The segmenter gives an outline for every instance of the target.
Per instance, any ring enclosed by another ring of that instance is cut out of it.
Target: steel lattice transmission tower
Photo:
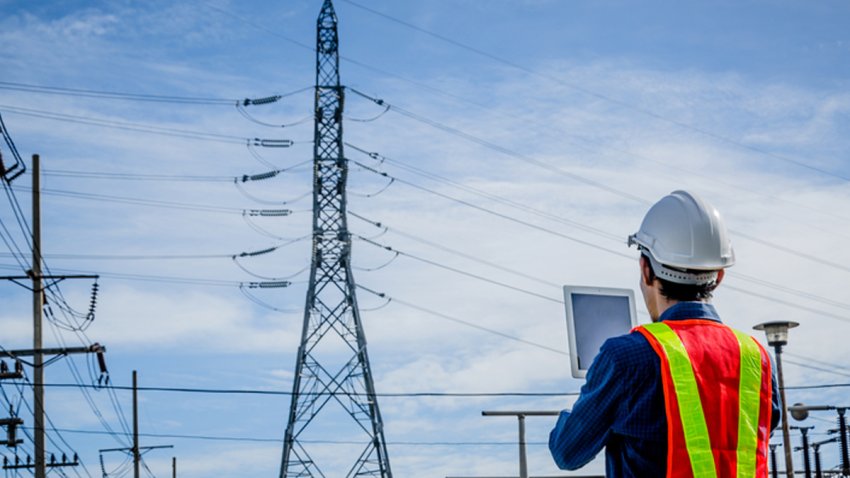
[[[314,440],[305,439],[306,432],[319,414],[337,413],[352,420],[333,418],[334,438],[362,437],[363,448],[352,455],[356,457],[346,476],[392,478],[382,423],[376,398],[350,263],[351,239],[347,226],[346,207],[346,190],[348,165],[343,153],[342,117],[345,90],[340,86],[337,20],[331,0],[325,0],[317,22],[317,63],[315,100],[312,264],[306,302],[301,342],[297,356],[292,398],[284,444],[280,477],[326,477],[311,454]],[[344,421],[351,425],[351,430],[343,431]]]

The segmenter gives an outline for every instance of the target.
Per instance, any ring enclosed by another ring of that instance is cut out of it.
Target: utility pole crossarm
[[[87,347],[52,348],[31,349],[11,350],[0,350],[0,357],[18,358],[19,357],[35,356],[36,354],[47,355],[65,355],[91,353],[102,353],[106,351],[106,347],[99,344],[94,344]]]

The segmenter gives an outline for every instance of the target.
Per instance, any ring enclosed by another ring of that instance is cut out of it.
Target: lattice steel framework
[[[317,22],[317,63],[315,101],[312,265],[306,300],[301,343],[298,351],[291,404],[285,437],[280,477],[326,477],[312,457],[309,446],[316,446],[313,440],[301,440],[305,431],[321,411],[328,414],[327,406],[340,406],[353,421],[350,432],[362,437],[364,446],[346,476],[392,478],[381,419],[368,358],[365,339],[355,294],[355,286],[350,263],[351,237],[347,227],[346,206],[346,190],[348,165],[343,153],[342,116],[345,90],[340,86],[337,19],[331,0],[325,0]],[[350,431],[337,431],[336,437],[345,435]],[[341,429],[345,423],[335,423],[335,428]]]

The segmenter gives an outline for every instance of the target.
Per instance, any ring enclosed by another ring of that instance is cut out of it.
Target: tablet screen
[[[565,287],[565,294],[573,376],[579,378],[584,377],[603,343],[610,337],[626,334],[636,325],[633,296],[631,290],[616,289]]]

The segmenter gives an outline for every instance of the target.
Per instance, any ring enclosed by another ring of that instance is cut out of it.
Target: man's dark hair
[[[661,278],[656,275],[653,269],[649,258],[643,254],[650,272],[650,280],[658,279],[660,286],[660,293],[668,299],[678,301],[698,301],[711,299],[713,291],[717,288],[717,282],[713,281],[706,284],[694,285],[675,283]],[[705,272],[703,271],[686,271],[687,272]]]

